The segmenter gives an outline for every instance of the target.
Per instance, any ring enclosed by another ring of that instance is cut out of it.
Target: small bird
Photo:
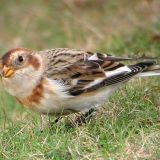
[[[81,113],[84,115],[88,115],[101,106],[112,93],[113,91],[126,82],[135,77],[147,76],[160,75],[160,65],[158,65],[154,59],[144,58],[139,58],[117,57],[101,53],[94,53],[81,50],[63,48],[59,48],[42,51],[35,51],[23,48],[10,49],[11,50],[4,54],[0,60],[0,71],[4,88],[9,94],[13,96],[23,105],[29,109],[41,114],[56,115],[60,115],[74,113]],[[136,62],[136,64],[124,65],[121,61],[134,61],[136,60],[141,60],[141,62]]]

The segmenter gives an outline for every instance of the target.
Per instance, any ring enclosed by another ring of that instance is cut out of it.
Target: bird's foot
[[[88,112],[84,113],[78,113],[73,116],[75,117],[70,117],[69,121],[70,119],[70,123],[69,126],[72,127],[82,126],[82,125],[87,123],[90,122],[90,121],[92,118],[94,114],[93,114],[95,110],[94,109],[90,109]]]

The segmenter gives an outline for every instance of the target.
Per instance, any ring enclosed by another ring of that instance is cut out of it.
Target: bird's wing
[[[134,60],[134,58],[115,57],[106,54],[86,52],[81,50],[65,49],[57,49],[49,50],[44,53],[44,56],[47,57],[48,62],[46,64],[44,75],[53,82],[51,83],[57,87],[57,92],[64,93],[66,95],[76,96],[81,94],[85,92],[89,92],[109,85],[113,85],[122,82],[126,81],[135,75],[143,70],[147,65],[140,63],[136,65],[125,66],[121,61]]]

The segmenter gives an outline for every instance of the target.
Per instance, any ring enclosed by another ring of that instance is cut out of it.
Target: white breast
[[[45,92],[44,97],[41,101],[41,102],[35,109],[37,112],[49,114],[60,113],[58,114],[72,112],[72,111],[81,112],[86,112],[92,108],[97,107],[98,107],[106,101],[106,100],[117,87],[111,87],[107,88],[107,87],[99,90],[93,91],[95,92],[85,93],[84,94],[77,96],[69,96],[67,97],[61,96],[55,92],[54,88],[55,87],[50,84],[50,80],[49,82],[48,80],[44,87],[45,88]]]

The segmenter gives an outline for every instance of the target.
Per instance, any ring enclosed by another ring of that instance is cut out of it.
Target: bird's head
[[[3,55],[0,61],[0,70],[2,78],[2,82],[7,92],[14,96],[24,96],[29,92],[29,88],[30,90],[35,87],[36,83],[41,79],[43,71],[42,60],[41,56],[38,53],[28,49],[18,48],[17,48],[9,51]]]

